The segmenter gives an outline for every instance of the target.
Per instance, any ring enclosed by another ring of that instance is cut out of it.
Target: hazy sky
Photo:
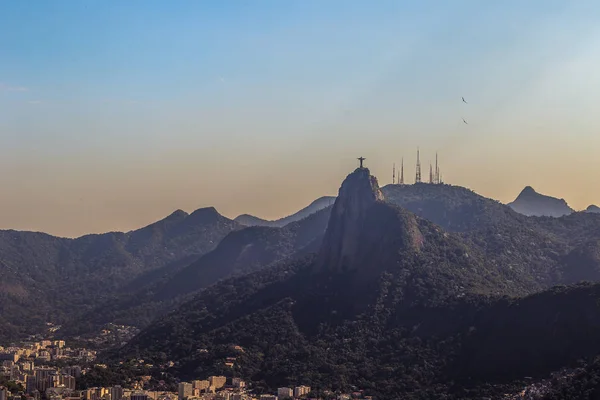
[[[424,168],[438,150],[445,182],[471,187],[480,194],[508,202],[526,185],[566,200],[577,210],[600,201],[600,23],[600,2],[595,0],[411,1],[324,0],[272,1],[33,0],[0,2],[0,228],[39,230],[66,236],[136,228],[163,217],[178,208],[188,211],[211,205],[230,218],[245,212],[269,218],[290,214],[321,195],[335,194],[344,176],[356,167],[356,157],[362,155],[382,185],[391,181],[391,166],[404,155],[406,178],[414,179],[415,147],[420,146]]]

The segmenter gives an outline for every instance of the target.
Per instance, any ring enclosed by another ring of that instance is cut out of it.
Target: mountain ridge
[[[305,207],[291,215],[275,220],[267,220],[247,214],[242,214],[233,219],[235,221],[246,226],[264,226],[281,227],[292,222],[298,221],[316,212],[333,204],[335,197],[331,196],[323,196],[315,200]]]
[[[433,350],[425,344],[415,345],[414,340],[429,341],[427,332],[435,326],[438,309],[470,310],[466,315],[478,315],[478,307],[491,308],[488,304],[503,295],[526,295],[536,289],[528,286],[528,271],[518,272],[511,278],[521,280],[511,286],[506,283],[505,273],[486,263],[484,255],[468,243],[460,232],[450,233],[402,208],[384,202],[379,188],[365,168],[350,174],[345,180],[335,201],[318,255],[279,264],[239,277],[231,277],[207,288],[134,338],[120,353],[120,357],[134,356],[154,360],[159,353],[180,361],[177,372],[185,377],[193,377],[196,369],[212,373],[227,373],[218,362],[226,348],[236,345],[243,346],[247,355],[235,372],[256,381],[267,379],[270,388],[287,383],[279,377],[291,374],[297,379],[313,376],[312,383],[336,382],[334,369],[320,378],[315,378],[315,369],[343,365],[356,380],[356,368],[372,368],[379,363],[387,364],[383,357],[398,357],[401,353],[380,353],[389,339],[402,344],[401,348],[422,352],[427,362],[434,362],[426,353]],[[466,328],[467,318],[463,322],[450,324],[443,334],[451,336]],[[190,345],[208,350],[202,357],[185,350]],[[464,371],[479,363],[457,358]],[[445,370],[426,368],[428,380]],[[410,356],[400,363],[405,368],[417,361]],[[324,347],[335,350],[330,355]],[[374,378],[378,374],[362,374]]]
[[[43,327],[45,315],[49,315],[50,322],[63,323],[76,314],[90,309],[103,298],[124,288],[128,283],[154,271],[188,257],[198,257],[214,248],[221,239],[232,230],[239,229],[239,224],[219,214],[212,208],[204,208],[189,214],[177,211],[160,220],[134,231],[84,235],[78,238],[60,238],[44,233],[8,230],[0,231],[0,278],[5,288],[10,288],[0,299],[0,312],[5,322],[33,332]],[[55,293],[68,292],[71,300],[62,299]],[[4,334],[0,329],[0,338]]]
[[[144,327],[153,319],[162,315],[171,308],[177,306],[202,289],[220,280],[233,276],[237,276],[265,268],[276,262],[297,257],[303,257],[315,251],[314,247],[320,244],[320,240],[327,224],[330,206],[308,216],[302,220],[290,223],[281,228],[254,226],[235,230],[226,235],[213,250],[178,267],[171,274],[164,274],[151,285],[141,284],[134,288],[130,288],[127,292],[100,305],[92,312],[92,317],[85,315],[73,322],[72,334],[82,334],[90,325],[99,327],[108,322]]]

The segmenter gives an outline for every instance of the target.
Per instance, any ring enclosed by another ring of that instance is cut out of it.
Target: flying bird
[[[468,124],[467,121],[466,122],[464,118],[462,119],[465,124]]]
[[[462,101],[466,104],[468,104],[464,98],[465,97],[462,97]]]

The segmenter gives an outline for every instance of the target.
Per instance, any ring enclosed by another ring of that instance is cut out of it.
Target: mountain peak
[[[173,221],[173,220],[177,221],[182,220],[188,217],[189,214],[184,211],[180,209],[178,209],[165,218],[166,221]]]
[[[358,168],[346,177],[339,190],[338,196],[333,206],[317,264],[320,269],[345,270],[356,260],[361,240],[361,232],[367,220],[367,212],[373,205],[383,201],[384,197],[380,189],[376,178],[372,176],[368,168]]]
[[[521,192],[518,197],[520,197],[534,195],[539,194],[530,186],[526,186]]]
[[[508,204],[513,210],[522,214],[530,216],[544,216],[561,217],[561,216],[570,214],[575,211],[567,205],[566,200],[556,198],[536,192],[531,186],[526,186],[517,197],[514,201]]]
[[[220,214],[218,212],[214,207],[206,207],[195,210],[188,217],[188,221],[192,223],[201,223],[199,224],[208,223],[214,223],[220,219],[225,218]]]
[[[336,206],[341,198],[341,204],[353,199],[357,201],[353,205],[364,207],[371,205],[374,201],[383,201],[384,197],[379,187],[377,178],[371,175],[368,168],[357,168],[355,171],[348,175],[341,185],[338,196],[335,202]]]

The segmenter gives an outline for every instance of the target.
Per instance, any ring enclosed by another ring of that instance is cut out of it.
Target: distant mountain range
[[[222,279],[235,275],[242,275],[267,267],[276,262],[295,256],[300,257],[318,250],[329,218],[330,206],[299,221],[291,223],[281,228],[257,226],[233,231],[225,237],[214,250],[179,268],[165,271],[160,279],[151,280],[144,284],[139,284],[127,291],[112,297],[101,303],[90,313],[83,314],[70,323],[67,332],[71,334],[87,333],[109,322],[143,327],[159,316],[181,303],[204,288]]]
[[[191,215],[179,210],[162,220],[137,230],[126,233],[114,232],[96,235],[89,235],[74,239],[58,238],[43,233],[14,231],[0,231],[0,338],[13,337],[21,333],[31,333],[43,328],[45,322],[64,323],[79,313],[85,313],[113,295],[127,289],[131,285],[135,286],[148,284],[167,271],[171,272],[183,267],[202,255],[215,248],[228,233],[241,228],[239,224],[220,215],[213,207],[196,210]]]
[[[541,194],[537,193],[531,186],[526,186],[514,201],[508,204],[509,207],[522,214],[530,216],[543,216],[560,217],[575,212],[566,202],[564,199],[559,199]]]
[[[348,390],[355,385],[380,398],[432,399],[499,398],[519,393],[529,380],[538,379],[600,352],[597,337],[600,333],[600,284],[552,288],[558,284],[600,280],[600,216],[592,213],[575,213],[559,218],[531,218],[519,214],[508,207],[462,188],[445,185],[389,185],[381,190],[367,169],[358,169],[347,177],[332,208],[325,233],[314,254],[293,256],[244,275],[231,277],[211,285],[147,328],[123,348],[109,355],[108,361],[141,357],[157,365],[175,359],[174,372],[183,379],[195,377],[197,372],[242,376],[255,382],[257,391],[285,385],[308,384],[313,387]],[[233,369],[223,364],[227,356],[236,358]],[[189,349],[204,349],[200,354]]]
[[[179,210],[162,220],[133,232],[89,235],[76,239],[63,239],[40,233],[9,231],[0,231],[0,287],[4,290],[0,295],[0,337],[41,327],[46,319],[63,324],[63,333],[88,331],[108,322],[118,322],[142,327],[164,312],[176,306],[201,289],[232,274],[242,274],[262,268],[284,259],[314,252],[320,245],[334,197],[322,197],[291,216],[275,221],[255,222],[282,227],[255,226],[249,227],[223,217],[212,207],[201,209],[189,214]],[[524,241],[542,243],[549,233],[539,226],[532,232],[516,227],[535,224],[500,203],[480,196],[464,188],[447,185],[418,184],[414,185],[389,185],[381,189],[386,201],[400,206],[450,231],[473,236],[481,229],[501,229],[520,233],[513,235]],[[491,247],[487,244],[479,248],[486,257],[499,263],[516,262],[524,268],[539,268],[544,277],[543,265],[548,264],[546,253],[524,254],[512,240]],[[66,302],[52,294],[57,287],[70,293],[74,302]],[[193,271],[197,278],[185,277]],[[538,283],[531,282],[532,287],[541,288]]]
[[[335,202],[335,197],[331,196],[325,196],[320,198],[319,198],[306,207],[291,215],[277,220],[271,221],[266,220],[247,214],[243,214],[233,219],[237,222],[245,226],[259,226],[282,227],[292,222],[298,221],[324,208],[331,206]]]
[[[529,216],[544,216],[559,217],[573,213],[575,210],[570,207],[564,199],[560,199],[538,193],[530,186],[526,186],[513,202],[506,204],[518,213]],[[333,204],[336,198],[332,196],[324,196],[314,201],[310,205],[295,213],[287,217],[272,221],[266,220],[247,214],[243,214],[235,218],[234,220],[244,226],[264,226],[281,227],[291,222],[297,221],[317,211]],[[426,184],[418,184],[416,185],[389,185],[381,189],[385,192],[387,190],[394,191],[403,190],[411,193],[415,193],[415,187],[420,187],[423,191],[430,187]],[[591,204],[585,211],[588,212],[600,212],[600,207]],[[422,199],[415,197],[415,201],[419,202]],[[459,187],[453,186],[454,190],[458,190]],[[465,223],[462,219],[457,223]]]
[[[452,398],[492,397],[522,388],[524,376],[539,378],[583,358],[600,354],[597,344],[589,339],[600,333],[600,322],[594,310],[600,302],[600,285],[589,285],[556,288],[552,286],[600,281],[600,214],[594,205],[584,212],[574,212],[564,201],[539,194],[528,187],[508,206],[461,187],[443,184],[388,185],[380,188],[367,169],[357,169],[343,182],[338,196],[321,198],[299,212],[280,220],[242,223],[222,217],[214,208],[204,208],[189,214],[179,210],[164,219],[139,230],[67,239],[32,232],[0,231],[0,340],[4,341],[43,329],[46,321],[62,324],[60,336],[92,333],[110,321],[146,328],[130,344],[107,355],[106,361],[142,356],[157,365],[169,360],[177,361],[173,371],[183,378],[196,376],[196,372],[243,376],[258,383],[257,390],[292,384],[349,389],[353,383],[384,399],[399,393],[406,398],[435,398],[441,392]],[[221,361],[227,356],[238,357],[233,371]],[[584,374],[595,374],[597,364],[592,362]],[[245,348],[243,355],[231,351],[233,344]],[[208,349],[200,354],[189,349]]]

